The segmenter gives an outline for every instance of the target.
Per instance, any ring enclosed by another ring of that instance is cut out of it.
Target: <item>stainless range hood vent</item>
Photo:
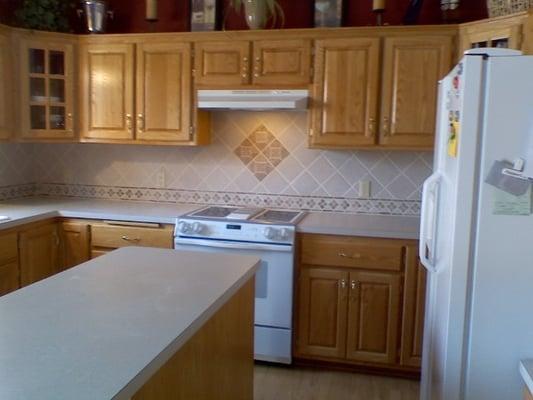
[[[198,90],[198,108],[210,110],[306,110],[308,106],[308,99],[309,95],[308,90]]]

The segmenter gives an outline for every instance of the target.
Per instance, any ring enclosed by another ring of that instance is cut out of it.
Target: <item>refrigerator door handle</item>
[[[437,272],[436,267],[436,259],[435,255],[436,249],[437,219],[439,204],[439,190],[442,178],[441,173],[435,173],[426,180],[423,186],[420,235],[419,250],[420,261],[429,272]]]

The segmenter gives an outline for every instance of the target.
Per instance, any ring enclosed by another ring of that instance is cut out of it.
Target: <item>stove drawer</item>
[[[353,267],[369,269],[376,269],[394,271],[400,271],[403,266],[403,248],[404,242],[388,239],[360,238],[342,236],[326,235],[305,234],[301,236],[301,262],[304,264],[343,267]]]
[[[156,247],[161,248],[173,248],[173,227],[169,225],[151,228],[131,226],[124,226],[105,224],[93,224],[91,227],[91,243],[92,247],[105,248],[111,248],[111,249],[129,246]]]

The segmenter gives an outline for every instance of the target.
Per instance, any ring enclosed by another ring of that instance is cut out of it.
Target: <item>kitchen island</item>
[[[253,387],[253,331],[254,275],[260,261],[254,257],[198,253],[146,248],[129,247],[120,249],[0,298],[0,396],[1,400],[22,399],[75,399],[79,400],[118,399],[252,399]]]

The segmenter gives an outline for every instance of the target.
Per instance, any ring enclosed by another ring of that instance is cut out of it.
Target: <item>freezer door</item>
[[[467,56],[440,84],[436,141],[435,173],[425,182],[420,244],[420,258],[429,271],[426,301],[426,311],[422,365],[421,400],[460,400],[465,332],[464,324],[468,301],[467,288],[469,265],[472,210],[474,206],[477,153],[481,120],[484,62],[482,56]],[[458,128],[457,152],[455,156],[449,154],[450,124],[456,118],[454,129]]]

